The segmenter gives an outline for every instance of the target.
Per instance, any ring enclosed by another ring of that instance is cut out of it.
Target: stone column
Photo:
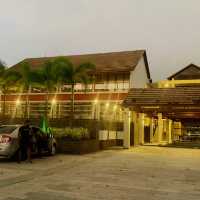
[[[144,113],[139,113],[139,117],[138,121],[139,125],[139,144],[142,145],[144,144]]]
[[[125,109],[124,114],[124,139],[123,144],[124,148],[129,149],[130,147],[130,129],[131,115],[131,111],[130,113],[129,109]]]
[[[163,135],[163,124],[162,113],[158,113],[158,127],[157,138],[157,142],[160,143],[161,143]]]
[[[153,143],[154,135],[153,136],[154,132],[153,134],[154,130],[154,123],[153,125],[154,122],[152,117],[150,120],[150,143]]]

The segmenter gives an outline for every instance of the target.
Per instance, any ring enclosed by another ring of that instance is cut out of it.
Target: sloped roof
[[[150,75],[148,63],[146,54],[145,50],[138,50],[136,51],[127,51],[121,52],[105,53],[93,54],[81,55],[61,56],[70,60],[74,65],[78,65],[82,63],[89,62],[93,63],[96,66],[95,73],[101,73],[112,72],[110,73],[117,72],[129,72],[135,69],[135,68],[142,57],[144,57],[146,67],[147,71],[147,74],[150,80]],[[25,62],[29,63],[32,68],[32,69],[36,69],[40,68],[46,61],[57,59],[59,57],[42,57],[38,58],[28,58],[10,68],[12,69],[19,70],[20,66],[21,63]]]
[[[195,88],[189,87],[184,87],[186,88],[179,87],[181,88],[155,88],[135,89],[131,89],[123,103],[124,107],[132,107],[139,105],[144,105],[142,106],[149,105],[177,105],[199,105],[200,107],[200,87],[193,87]]]
[[[163,115],[169,118],[174,119],[188,120],[189,119],[200,119],[200,87],[188,88],[157,88],[135,89],[131,89],[128,94],[123,103],[123,106],[135,111],[152,115],[156,117],[158,113],[163,113]]]
[[[186,79],[200,79],[200,67],[196,65],[192,64],[189,65],[182,69],[177,72],[169,77],[168,76],[168,80],[176,79],[180,80],[181,79],[185,80],[184,79],[188,80]]]

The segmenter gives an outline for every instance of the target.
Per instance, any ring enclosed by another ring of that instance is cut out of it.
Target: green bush
[[[55,128],[54,127],[53,132],[55,136],[55,137],[60,138],[66,138],[70,140],[77,141],[90,139],[90,138],[89,134],[88,129],[84,128],[75,128],[71,129],[69,128],[61,129]]]

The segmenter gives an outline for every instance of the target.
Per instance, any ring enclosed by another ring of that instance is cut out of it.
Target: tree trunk
[[[5,117],[6,105],[6,93],[3,93],[3,104],[2,113],[3,117]]]
[[[59,101],[58,108],[58,118],[61,118],[61,103]],[[61,94],[62,90],[60,86],[59,89],[59,94]]]
[[[45,109],[45,116],[47,120],[48,118],[48,105],[49,95],[49,91],[46,92],[46,96]]]
[[[29,86],[29,88],[26,94],[26,99],[25,112],[25,118],[28,119],[29,119],[29,112],[30,106],[29,108],[30,104],[29,106],[30,103],[29,98],[31,90],[31,86]]]
[[[72,84],[71,87],[71,117],[70,124],[71,128],[73,128],[74,120],[74,112],[75,108],[74,110],[75,105],[74,107],[75,96],[74,91],[75,84]]]
[[[26,91],[26,98],[25,107],[24,118],[27,119],[28,119],[28,95]]]

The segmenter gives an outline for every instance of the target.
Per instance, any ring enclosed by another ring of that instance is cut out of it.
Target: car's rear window
[[[0,126],[0,134],[10,134],[18,127],[13,126]]]

